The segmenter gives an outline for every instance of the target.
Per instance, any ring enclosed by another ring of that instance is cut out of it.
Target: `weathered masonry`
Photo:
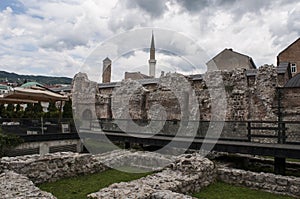
[[[125,198],[162,199],[173,198],[190,199],[194,198],[186,194],[195,193],[214,182],[218,179],[227,183],[241,185],[255,189],[263,190],[275,193],[297,197],[300,197],[300,179],[296,177],[275,175],[268,173],[258,173],[225,167],[216,165],[211,161],[196,153],[177,156],[165,156],[157,153],[141,152],[134,152],[123,150],[118,150],[107,153],[94,155],[89,154],[67,153],[59,153],[49,154],[42,156],[36,155],[12,157],[5,157],[0,159],[0,192],[4,198],[25,198],[30,197],[56,199],[52,194],[42,191],[34,185],[45,182],[52,182],[64,178],[79,175],[105,171],[111,166],[116,168],[117,166],[146,167],[150,170],[156,170],[157,172],[140,179],[129,182],[116,183],[109,186],[87,196],[89,198]],[[165,168],[160,167],[162,163],[165,164]]]
[[[98,85],[96,83],[90,82],[85,74],[80,73],[75,76],[76,81],[75,90],[73,94],[73,100],[75,100],[77,114],[86,118],[93,118],[108,119],[121,118],[115,114],[119,112],[117,110],[111,111],[112,100],[116,103],[129,99],[129,114],[132,119],[151,119],[150,110],[153,105],[159,104],[164,107],[167,115],[167,120],[180,120],[184,117],[181,113],[181,106],[184,106],[178,102],[178,98],[171,89],[161,86],[160,81],[170,81],[180,86],[176,75],[168,74],[159,78],[146,79],[136,80],[141,86],[136,89],[133,94],[129,92],[126,97],[126,88],[122,94],[123,99],[114,98],[113,91],[121,86],[130,88],[132,84],[132,80],[124,80],[121,82],[103,83]],[[278,96],[277,88],[283,88],[287,81],[291,78],[288,66],[283,65],[276,67],[267,65],[256,69],[247,70],[245,69],[238,69],[230,71],[221,71],[222,80],[224,85],[225,97],[227,102],[226,117],[225,119],[229,121],[243,121],[252,120],[273,121],[278,119]],[[208,86],[205,81],[206,77],[215,78],[214,81],[218,81],[213,72],[209,72],[202,75],[191,75],[185,77],[189,82],[198,100],[200,113],[199,120],[206,121],[210,121],[212,104]],[[282,92],[283,116],[283,121],[286,115],[288,120],[295,120],[298,112],[293,111],[300,108],[297,98],[284,97],[284,93],[296,96],[297,89],[289,88]],[[290,104],[294,105],[291,111]],[[292,111],[294,116],[290,117]],[[95,111],[96,115],[92,115]]]

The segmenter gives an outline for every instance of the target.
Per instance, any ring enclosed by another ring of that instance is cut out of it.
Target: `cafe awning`
[[[8,93],[4,94],[0,98],[0,103],[34,103],[41,102],[62,101],[67,101],[68,97],[51,91],[45,88],[36,86],[31,86],[33,87],[22,88],[24,87],[17,87],[13,88],[13,90]]]

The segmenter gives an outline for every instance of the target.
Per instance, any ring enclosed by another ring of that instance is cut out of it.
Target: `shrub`
[[[0,130],[0,157],[3,157],[9,149],[10,149],[17,146],[22,143],[23,143],[23,140],[19,137],[15,135],[7,134],[3,134],[1,128]]]

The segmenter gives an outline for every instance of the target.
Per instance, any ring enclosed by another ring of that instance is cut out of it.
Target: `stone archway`
[[[92,111],[89,109],[85,109],[82,113],[81,120],[82,118],[82,124],[80,128],[85,129],[91,129],[92,115]]]

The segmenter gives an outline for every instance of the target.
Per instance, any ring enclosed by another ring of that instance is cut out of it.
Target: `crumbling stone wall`
[[[115,88],[109,96],[101,94],[97,94],[97,99],[102,99],[99,103],[102,109],[106,110],[108,109],[104,106],[110,102],[111,113],[113,118],[120,119],[125,119],[129,118],[136,119],[143,119],[145,112],[144,113],[145,105],[144,97],[148,91],[146,89],[135,82],[135,81],[129,80],[120,82],[119,86]],[[98,118],[105,118],[105,113],[97,112]],[[111,101],[109,102],[108,97]],[[102,92],[100,89],[100,93]]]
[[[221,96],[227,100],[226,120],[236,121],[253,120],[275,120],[276,116],[274,106],[274,101],[276,93],[277,79],[277,73],[275,67],[266,65],[259,68],[256,72],[255,76],[248,77],[246,73],[246,69],[238,69],[230,71],[219,71],[223,79],[223,88],[226,92],[226,96]],[[138,90],[136,90],[135,95],[127,96],[131,99],[130,108],[130,114],[133,119],[150,119],[149,112],[150,107],[155,104],[160,104],[165,108],[168,120],[179,120],[182,118],[181,107],[182,109],[181,99],[174,95],[174,91],[169,88],[161,86],[159,83],[150,90],[146,86]],[[209,91],[208,86],[204,80],[196,80],[188,79],[189,82],[198,99],[200,112],[199,119],[208,121],[211,120],[211,109],[212,103]],[[113,92],[112,88],[104,89],[100,89],[100,96],[99,101],[104,104],[105,99],[109,98],[109,92]],[[167,79],[177,85],[174,87],[180,87],[180,79],[173,75],[168,74],[160,78]],[[99,118],[104,118],[106,114],[102,112],[101,113],[99,108],[97,114]],[[211,76],[216,73],[215,71],[204,74],[203,76]],[[120,84],[125,85],[124,80]],[[183,88],[190,92],[189,88]]]
[[[282,88],[284,89],[280,89],[281,97],[281,103],[283,114],[283,120],[286,121],[292,121],[286,123],[286,127],[287,129],[286,133],[287,137],[287,142],[300,142],[300,133],[299,131],[300,127],[300,123],[297,121],[300,121],[300,88]]]
[[[10,199],[20,199],[29,198],[48,199],[57,199],[52,194],[41,190],[33,184],[33,182],[23,175],[17,173],[12,171],[6,171],[0,174],[0,196],[1,198]]]
[[[278,75],[278,79],[277,77],[278,82],[277,83],[279,87],[284,87],[284,85],[288,82],[291,77],[291,75],[290,71],[286,71],[285,73],[279,73]],[[289,66],[287,69],[287,70],[291,70]]]
[[[26,176],[36,184],[47,182],[56,181],[63,178],[77,176],[82,174],[86,174],[100,172],[106,170],[110,167],[137,166],[150,170],[162,169],[163,166],[167,165],[173,161],[172,157],[165,156],[154,153],[133,152],[122,150],[115,150],[115,151],[97,155],[87,154],[81,154],[69,152],[63,152],[47,154],[42,156],[40,155],[31,155],[12,157],[4,157],[0,159],[0,173],[7,170],[10,170]]]
[[[126,183],[117,183],[113,184],[106,188],[102,189],[98,192],[88,195],[88,198],[137,198],[144,199],[167,198],[172,198],[172,196],[179,198],[193,198],[191,197],[176,193],[194,193],[207,186],[215,180],[216,176],[216,169],[213,162],[196,154],[191,155],[183,155],[177,158],[175,162],[173,163],[167,168],[161,172],[150,175],[143,178]]]
[[[77,175],[81,173],[88,173],[100,171],[109,167],[106,166],[121,167],[125,165],[130,166],[135,166],[150,169],[161,171],[140,179],[129,182],[116,183],[89,195],[90,198],[128,198],[161,199],[177,198],[184,199],[192,199],[193,197],[184,194],[194,193],[199,191],[213,182],[218,179],[231,184],[241,185],[252,188],[296,197],[300,197],[300,178],[296,177],[275,175],[268,173],[258,173],[219,166],[218,167],[211,161],[197,153],[178,156],[166,156],[155,153],[143,152],[132,152],[124,150],[118,150],[98,155],[92,155],[72,153],[58,153],[41,156],[35,155],[15,157],[5,157],[0,160],[0,194],[6,198],[25,198],[30,197],[56,199],[52,194],[42,191],[34,185],[38,183],[54,181],[58,179]],[[161,167],[161,162],[169,166],[165,167]],[[54,178],[49,178],[45,175],[45,171],[50,176]],[[90,165],[99,165],[97,168]],[[52,175],[59,172],[60,174]]]
[[[111,99],[110,95],[105,95],[105,94],[103,95],[96,95],[96,105],[95,103],[96,109],[97,117],[101,119],[110,119],[112,118],[111,109]]]
[[[129,80],[123,81],[117,84],[116,87],[101,87],[94,95],[95,100],[89,101],[82,99],[82,104],[79,104],[77,109],[80,115],[86,109],[95,110],[96,114],[91,118],[100,118],[107,123],[104,125],[111,130],[120,130],[116,125],[110,124],[105,119],[131,119],[141,126],[147,125],[146,120],[155,118],[158,119],[162,118],[167,120],[160,133],[169,134],[176,134],[181,125],[180,120],[189,119],[182,111],[192,112],[195,107],[199,108],[199,116],[196,120],[203,121],[199,126],[197,136],[204,136],[207,131],[209,123],[203,122],[212,120],[212,111],[213,107],[222,111],[223,109],[218,107],[218,104],[214,105],[210,91],[211,83],[209,85],[205,80],[210,77],[213,84],[220,84],[220,78],[221,76],[224,91],[224,97],[216,90],[217,95],[214,98],[226,99],[226,121],[241,121],[235,123],[225,123],[221,137],[245,137],[247,133],[247,126],[242,121],[277,121],[277,106],[276,87],[280,85],[280,75],[274,66],[266,65],[259,68],[254,72],[249,75],[249,71],[242,69],[238,69],[230,71],[213,71],[202,75],[203,78],[186,78],[191,87],[182,86],[182,75],[167,74],[158,79],[155,83],[139,85],[138,89],[133,87],[135,81]],[[293,88],[291,91],[285,91],[283,100],[284,120],[294,121],[300,119],[299,113],[300,107],[298,90]],[[186,100],[183,92],[179,97],[175,95],[176,89],[179,90],[180,88],[188,93],[194,92],[199,104],[191,103],[189,98]],[[77,85],[81,86],[85,84],[93,89],[94,84],[86,84],[87,78],[81,74],[82,82]],[[120,87],[124,87],[120,96],[113,96],[114,91]],[[164,80],[174,87],[171,89],[161,84]],[[123,109],[129,109],[129,114],[123,115]],[[134,130],[130,124],[126,129],[130,130]],[[274,132],[257,132],[256,133],[264,133],[269,134]],[[121,102],[129,101],[128,106]],[[111,109],[113,102],[115,106],[114,110]],[[134,93],[128,92],[134,88]],[[160,106],[164,108],[165,114],[162,110]],[[276,143],[276,140],[271,141]]]
[[[246,186],[247,187],[262,190],[269,192],[280,194],[288,195],[296,197],[300,197],[300,177],[285,176],[277,175],[269,173],[262,173],[264,172],[259,173],[248,171],[243,170],[224,167],[219,167],[217,173],[218,171],[218,179],[225,182],[230,184]]]
[[[277,73],[276,68],[266,65],[261,67],[260,67],[257,72],[255,85],[253,89],[254,92],[252,96],[253,100],[250,107],[251,109],[247,112],[252,112],[250,119],[254,120],[258,120],[273,121],[277,119],[276,110],[276,108],[274,108],[274,104],[276,95],[277,77]]]
[[[81,73],[76,74],[72,82],[72,103],[73,115],[77,129],[78,129],[80,124],[80,128],[82,128],[89,129],[91,125],[90,122],[98,117],[96,114],[96,95],[98,91],[97,84],[96,82],[93,82],[88,79],[87,74],[83,73],[79,72]]]
[[[162,105],[164,107],[167,114],[167,120],[180,120],[181,118],[181,108],[177,98],[174,93],[170,90],[164,88],[148,94],[147,102],[147,106],[146,109],[149,110],[151,106],[156,105]],[[150,117],[147,118],[151,119]]]
[[[45,182],[55,181],[62,178],[77,176],[77,175],[91,173],[100,172],[105,170],[108,168],[103,164],[96,160],[89,154],[80,154],[69,152],[61,152],[59,153],[47,154],[43,156],[37,155],[32,155],[12,157],[3,157],[0,161],[0,171],[11,170],[20,174],[24,174],[26,176],[35,183],[39,184]]]
[[[299,121],[300,119],[300,88],[285,88],[280,90],[281,93],[282,103],[284,118],[285,121]]]

